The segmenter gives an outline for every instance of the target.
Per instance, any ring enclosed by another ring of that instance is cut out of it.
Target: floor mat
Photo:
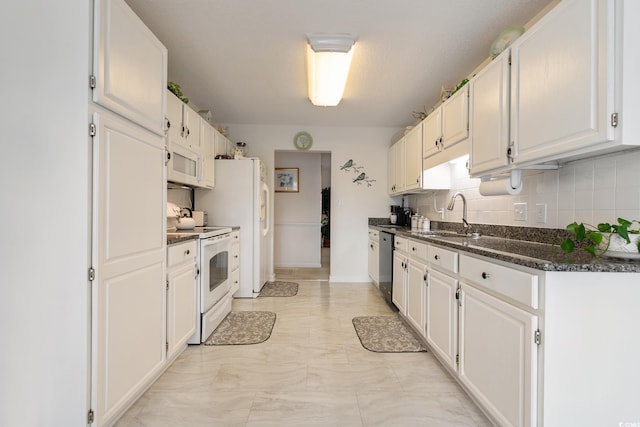
[[[296,295],[298,291],[298,283],[294,282],[276,281],[268,282],[265,284],[260,292],[259,297],[290,297]]]
[[[270,336],[275,322],[276,316],[275,312],[259,311],[241,311],[229,313],[211,335],[203,344],[206,345],[236,345],[257,344],[266,341]]]
[[[426,348],[400,316],[368,316],[356,317],[352,319],[355,330],[364,348],[374,352],[387,352],[391,353],[402,352],[425,352]]]

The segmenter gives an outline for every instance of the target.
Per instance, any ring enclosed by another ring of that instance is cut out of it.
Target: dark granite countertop
[[[167,246],[169,246],[175,244],[182,243],[186,241],[198,239],[198,235],[181,235],[179,236],[167,236]]]
[[[376,221],[369,221],[369,227],[401,236],[436,244],[446,247],[544,271],[575,272],[640,272],[640,261],[617,259],[602,257],[595,258],[583,250],[579,249],[569,254],[565,253],[559,246],[559,242],[564,239],[564,230],[501,226],[479,225],[472,225],[472,230],[480,232],[480,237],[476,238],[455,234],[460,227],[459,223],[434,222],[434,231],[446,231],[440,235],[426,235],[415,232],[406,227],[395,227]]]

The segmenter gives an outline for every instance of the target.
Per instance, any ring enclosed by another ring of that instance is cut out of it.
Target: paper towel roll
[[[522,182],[520,181],[518,186],[515,188],[512,187],[510,178],[501,178],[480,182],[479,191],[481,195],[485,196],[508,195],[516,195],[520,193],[522,189]]]

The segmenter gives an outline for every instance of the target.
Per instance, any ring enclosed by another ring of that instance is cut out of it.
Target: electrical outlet
[[[542,224],[546,223],[547,219],[546,217],[547,215],[547,205],[545,204],[536,204],[536,223],[540,223]]]
[[[527,203],[514,203],[514,220],[517,221],[526,221],[527,219]]]

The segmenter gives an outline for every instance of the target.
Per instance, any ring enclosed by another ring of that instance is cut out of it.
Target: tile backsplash
[[[467,200],[468,218],[469,223],[551,228],[562,228],[574,221],[596,224],[600,222],[615,222],[618,217],[629,219],[640,219],[640,149],[617,154],[567,163],[556,170],[537,171],[533,170],[523,172],[523,191],[518,195],[492,196],[482,196],[479,192],[480,179],[469,178],[464,160],[452,164],[452,189],[433,191],[409,196],[408,205],[415,211],[433,220],[460,221],[462,217],[462,202],[457,200],[453,211],[448,211],[446,207],[451,196],[457,191],[463,192]],[[514,216],[515,203],[526,203],[526,220],[516,220]],[[544,216],[545,222],[541,222],[540,216]]]

